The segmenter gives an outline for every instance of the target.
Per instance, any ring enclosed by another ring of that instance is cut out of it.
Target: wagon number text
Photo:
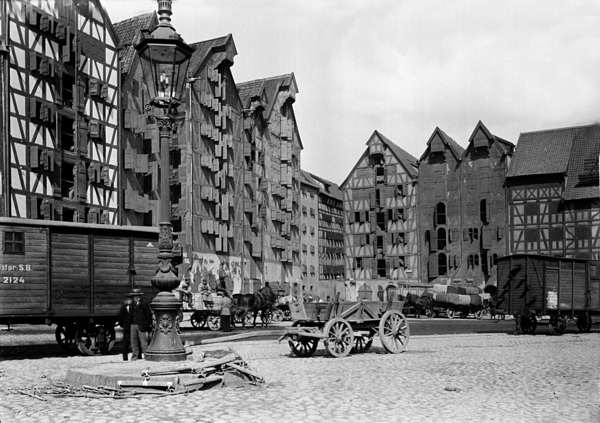
[[[23,277],[16,277],[4,276],[3,279],[3,283],[6,284],[24,284],[25,282],[25,278]]]

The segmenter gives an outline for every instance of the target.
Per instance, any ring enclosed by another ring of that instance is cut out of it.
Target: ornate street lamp
[[[187,356],[176,329],[176,317],[183,303],[171,292],[180,285],[180,280],[175,273],[171,263],[173,247],[171,217],[170,190],[170,170],[169,149],[172,130],[187,74],[188,65],[194,49],[185,43],[170,24],[172,12],[172,0],[158,0],[159,25],[149,34],[145,34],[142,40],[135,47],[140,59],[144,80],[148,90],[150,102],[145,107],[149,110],[154,109],[160,138],[160,189],[159,212],[160,229],[158,247],[159,270],[151,280],[152,285],[160,291],[151,303],[156,323],[152,340],[146,352],[146,361],[177,361],[186,360]]]

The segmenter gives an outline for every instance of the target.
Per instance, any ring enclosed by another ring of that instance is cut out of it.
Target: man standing
[[[147,334],[150,331],[152,319],[152,313],[149,304],[142,299],[142,291],[137,288],[132,291],[131,295],[133,299],[130,328],[131,344],[133,352],[132,361],[137,360],[140,355],[140,349],[144,359],[148,343]]]
[[[227,290],[219,290],[222,295],[222,300],[220,317],[221,323],[221,329],[225,332],[231,332],[231,311],[232,301]]]
[[[123,356],[123,361],[128,361],[128,353],[131,346],[130,334],[131,316],[133,302],[131,298],[131,294],[128,294],[126,299],[121,307],[119,314],[119,325],[123,330],[123,342],[122,340],[123,348],[122,354]]]

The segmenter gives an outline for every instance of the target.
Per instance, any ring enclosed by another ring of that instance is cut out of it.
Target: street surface
[[[193,347],[195,352],[233,348],[268,382],[265,387],[217,388],[166,398],[133,399],[49,398],[47,402],[19,394],[7,394],[9,388],[26,389],[47,384],[47,377],[57,380],[64,378],[67,369],[121,361],[119,346],[108,356],[84,357],[50,349],[54,328],[29,326],[0,332],[0,399],[0,422],[93,422],[97,423],[128,422],[184,423],[205,422],[549,422],[600,422],[600,329],[596,323],[590,333],[579,334],[572,322],[563,336],[550,336],[544,321],[540,324],[536,335],[513,335],[514,321],[442,319],[410,319],[411,337],[407,352],[398,355],[386,354],[377,337],[370,351],[343,358],[332,358],[326,355],[322,344],[312,358],[298,358],[292,355],[286,341],[279,344],[271,337]],[[184,339],[201,339],[222,334],[204,330],[192,331],[184,327],[182,334]],[[47,355],[41,351],[28,355],[22,352],[32,348],[45,348]],[[281,329],[289,323],[275,325]]]

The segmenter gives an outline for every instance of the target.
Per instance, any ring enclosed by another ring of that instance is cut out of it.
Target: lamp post
[[[152,285],[160,291],[151,303],[156,323],[152,340],[145,357],[148,361],[179,361],[186,360],[187,356],[176,329],[176,317],[182,302],[171,292],[180,285],[180,280],[175,273],[171,263],[173,244],[172,235],[170,193],[170,169],[169,150],[172,131],[186,78],[189,61],[194,50],[182,40],[181,36],[176,33],[170,22],[172,13],[172,0],[158,0],[159,25],[150,33],[145,35],[135,48],[139,56],[150,102],[145,106],[147,110],[154,110],[160,138],[160,177],[159,224],[160,228],[158,245],[159,251],[158,257],[159,267],[156,275],[151,280]]]

